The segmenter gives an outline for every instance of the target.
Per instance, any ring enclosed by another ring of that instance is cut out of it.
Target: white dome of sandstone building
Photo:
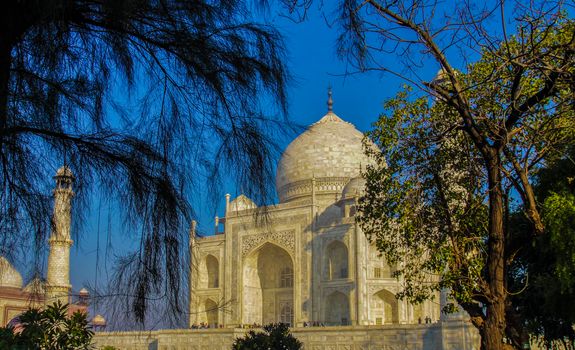
[[[398,266],[388,264],[370,242],[355,221],[357,200],[365,193],[365,181],[361,176],[361,168],[371,163],[363,151],[363,135],[350,123],[344,121],[333,112],[330,95],[327,114],[313,124],[287,147],[278,164],[276,182],[280,203],[267,206],[257,204],[242,194],[232,199],[227,193],[225,215],[215,217],[214,235],[195,235],[196,221],[192,222],[189,241],[190,257],[189,331],[161,331],[141,342],[141,332],[95,337],[99,346],[108,345],[137,350],[145,350],[150,346],[161,348],[229,349],[235,337],[250,328],[281,322],[291,326],[295,336],[304,343],[306,349],[322,350],[339,349],[380,349],[383,344],[389,347],[427,350],[472,349],[468,344],[470,337],[458,322],[450,329],[439,325],[441,305],[432,299],[416,305],[396,298],[404,283],[393,276]]]
[[[343,188],[351,179],[359,177],[362,169],[373,161],[364,153],[364,135],[352,124],[343,120],[333,112],[333,103],[330,90],[328,101],[328,112],[320,120],[308,127],[308,129],[291,142],[283,154],[278,164],[276,179],[276,189],[281,203],[307,198],[313,194],[318,200],[328,204],[340,198]],[[375,148],[376,146],[368,140],[369,147]]]

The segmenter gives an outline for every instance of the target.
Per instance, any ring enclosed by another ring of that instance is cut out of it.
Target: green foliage
[[[572,302],[575,297],[575,189],[573,181],[575,177],[575,147],[570,147],[561,158],[554,160],[545,168],[540,171],[537,177],[537,185],[535,189],[542,208],[542,216],[546,229],[546,235],[537,238],[533,244],[525,246],[519,253],[515,263],[511,268],[512,276],[508,287],[515,292],[512,297],[513,303],[523,316],[530,333],[538,336],[549,349],[575,342],[575,333],[572,327],[575,322],[575,306]],[[517,235],[517,239],[525,239],[525,228],[528,224],[524,216],[517,214],[512,221],[512,234]]]
[[[19,320],[22,328],[18,334],[12,326],[4,328],[0,328],[0,348],[5,349],[30,349],[49,350],[72,349],[89,349],[93,333],[89,328],[88,322],[86,318],[86,314],[78,311],[67,317],[68,304],[63,305],[59,302],[47,307],[43,310],[31,309],[19,316]]]
[[[4,327],[0,328],[0,349],[9,349],[16,348],[14,349],[22,348],[24,348],[19,346],[17,340],[17,336],[14,332],[14,331],[13,327],[9,326],[8,327]]]
[[[575,287],[575,196],[572,194],[564,194],[552,193],[543,203],[543,219],[545,223],[549,237],[550,248],[556,255],[555,273],[559,279],[559,284],[563,290],[568,290]]]
[[[561,154],[562,150],[575,138],[574,115],[573,105],[574,87],[571,78],[575,73],[572,55],[569,46],[572,42],[575,29],[575,22],[559,14],[550,26],[546,28],[541,19],[523,23],[517,29],[517,34],[509,38],[494,50],[482,49],[480,61],[468,66],[467,74],[460,75],[465,88],[465,96],[476,110],[476,122],[480,132],[487,136],[487,141],[493,144],[500,142],[502,120],[513,118],[513,114],[520,116],[514,125],[505,125],[506,131],[510,133],[505,141],[506,158],[513,157],[530,168],[537,167],[543,159],[551,159]],[[565,76],[552,82],[549,77]],[[542,93],[548,89],[550,93]]]
[[[533,188],[534,176],[546,160],[555,158],[575,137],[575,77],[575,23],[561,2],[538,1],[526,3],[483,2],[477,6],[429,1],[366,1],[346,0],[340,7],[343,32],[339,40],[340,53],[355,63],[360,71],[376,69],[400,75],[434,100],[399,95],[386,106],[392,111],[381,118],[372,135],[384,154],[375,157],[378,164],[367,169],[367,195],[360,205],[359,224],[389,261],[403,255],[398,273],[407,287],[401,295],[413,299],[429,297],[437,288],[450,287],[453,296],[470,315],[481,336],[481,349],[498,350],[504,347],[523,348],[527,337],[524,325],[511,302],[508,283],[510,267],[520,252],[545,233],[545,224]],[[511,212],[520,211],[528,220],[525,234],[515,236],[509,232]],[[434,81],[422,80],[421,63],[427,67],[428,58],[441,68]],[[405,59],[405,72],[385,64],[391,52]]]
[[[247,333],[245,337],[236,339],[232,347],[233,350],[266,350],[270,349],[285,350],[297,350],[302,349],[302,343],[290,334],[289,328],[287,324],[280,323],[276,324],[270,324],[263,327],[264,332],[257,332],[252,330]]]
[[[425,98],[413,98],[411,89],[407,87],[384,105],[389,114],[381,116],[368,135],[384,152],[368,150],[369,154],[376,159],[376,166],[368,166],[365,174],[367,181],[366,195],[360,202],[358,220],[364,231],[391,264],[398,264],[397,275],[406,279],[405,289],[398,295],[416,302],[422,301],[444,286],[458,285],[458,300],[469,300],[474,287],[472,281],[478,280],[483,264],[484,238],[486,234],[486,209],[481,196],[482,187],[482,172],[476,161],[477,155],[462,132],[453,127],[457,117],[453,111],[441,104],[433,104]],[[456,266],[461,268],[446,270],[445,266]]]

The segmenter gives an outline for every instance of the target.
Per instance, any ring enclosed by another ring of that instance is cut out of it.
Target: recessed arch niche
[[[206,256],[205,261],[207,279],[207,288],[219,288],[219,263],[217,258],[210,254]]]
[[[199,271],[200,271],[199,278],[199,288],[203,289],[208,288],[219,288],[219,261],[215,256],[211,254],[207,254],[200,262]]]
[[[286,250],[275,244],[266,242],[245,257],[243,267],[243,296],[242,319],[244,324],[264,324],[281,322],[293,324],[293,305],[294,301],[293,274],[293,260]]]
[[[213,301],[213,300],[209,298],[205,300],[204,306],[206,322],[210,327],[216,328],[218,325],[219,320],[218,319],[218,308],[219,310],[217,303]]]
[[[326,252],[325,275],[327,280],[342,279],[348,278],[348,250],[346,245],[342,241],[336,240],[329,244],[326,248]]]
[[[350,314],[349,297],[345,294],[339,291],[335,291],[327,296],[325,301],[324,312],[324,323],[329,326],[348,325],[350,324]]]
[[[398,302],[394,294],[386,289],[382,289],[373,295],[372,298],[373,304],[372,302],[373,313],[377,319],[381,319],[383,324],[399,324],[399,307]]]

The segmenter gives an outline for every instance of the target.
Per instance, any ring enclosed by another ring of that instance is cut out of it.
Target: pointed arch
[[[373,312],[377,321],[378,317],[381,319],[383,324],[399,324],[399,304],[394,294],[388,290],[382,289],[373,295]]]
[[[218,324],[218,310],[218,306],[216,302],[209,298],[205,300],[204,305],[205,315],[207,325],[212,328],[217,328]]]
[[[205,259],[206,270],[207,278],[207,288],[219,288],[219,263],[218,259],[214,256],[210,254],[208,254]]]
[[[244,260],[243,269],[242,322],[248,324],[263,324],[285,322],[287,316],[293,317],[293,306],[294,300],[293,289],[293,270],[294,266],[292,258],[286,249],[274,243],[266,242],[248,254]],[[287,313],[291,307],[291,316]]]

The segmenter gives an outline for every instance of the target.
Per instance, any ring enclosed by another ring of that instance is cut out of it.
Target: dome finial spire
[[[328,113],[333,112],[333,106],[332,91],[331,84],[328,88],[328,98],[327,103],[328,109]]]

